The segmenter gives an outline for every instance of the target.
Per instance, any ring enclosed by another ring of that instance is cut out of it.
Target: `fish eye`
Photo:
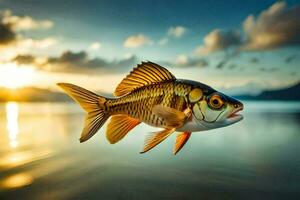
[[[224,103],[220,96],[218,95],[214,95],[210,97],[209,101],[209,105],[214,109],[220,109],[224,104]]]

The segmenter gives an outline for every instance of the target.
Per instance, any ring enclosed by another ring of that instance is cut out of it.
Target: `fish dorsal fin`
[[[106,130],[106,136],[108,140],[111,144],[114,144],[121,140],[127,133],[140,123],[141,122],[137,119],[132,118],[126,115],[114,115],[116,116],[112,116]]]
[[[179,133],[176,137],[176,141],[173,152],[175,155],[179,152],[186,143],[190,137],[191,136],[191,132],[181,132],[183,133]]]
[[[138,88],[160,82],[162,82],[170,80],[174,80],[176,79],[174,75],[169,72],[168,70],[161,66],[155,63],[149,61],[147,62],[143,62],[131,71],[129,75],[127,75],[117,87],[115,90],[114,95],[117,96],[122,96],[127,94]]]

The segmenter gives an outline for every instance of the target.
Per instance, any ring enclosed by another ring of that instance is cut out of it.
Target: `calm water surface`
[[[225,128],[198,133],[194,133],[188,143],[178,155],[173,156],[172,151],[175,140],[175,134],[146,154],[138,154],[142,148],[145,135],[157,129],[145,125],[141,125],[134,129],[127,137],[117,144],[109,145],[104,135],[105,126],[88,142],[80,144],[78,140],[83,124],[84,114],[77,105],[65,103],[20,103],[11,102],[0,105],[0,199],[155,199],[265,199],[300,198],[300,102],[287,103],[273,102],[245,102],[244,120],[237,124]]]

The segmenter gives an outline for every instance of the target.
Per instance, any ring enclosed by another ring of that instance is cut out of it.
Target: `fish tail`
[[[58,83],[57,85],[59,86],[84,109],[87,113],[86,120],[85,118],[84,128],[81,134],[80,141],[81,143],[86,141],[92,137],[102,126],[109,117],[109,115],[105,110],[105,103],[107,99],[104,97],[98,95],[85,89],[75,85],[67,83]]]

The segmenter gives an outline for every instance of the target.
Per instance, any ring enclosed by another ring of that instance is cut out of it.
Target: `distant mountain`
[[[5,88],[0,88],[0,102],[13,101],[42,102],[47,101],[52,102],[56,102],[71,101],[71,98],[64,93],[56,92],[46,89],[41,89],[33,87],[24,87],[26,88],[15,89],[13,90]],[[236,95],[235,97],[242,100],[300,100],[300,81],[299,83],[291,87],[275,90],[270,90],[264,91],[258,95],[247,95],[249,94],[241,95]],[[112,95],[100,93],[99,94],[109,97]]]
[[[300,82],[295,85],[287,88],[285,88],[274,90],[268,90],[264,91],[258,95],[254,96],[255,95],[246,95],[248,94],[242,95],[240,95],[234,96],[239,99],[250,100],[300,100]]]
[[[14,89],[0,88],[0,102],[11,101],[28,101],[32,102],[45,101],[69,101],[70,99],[67,95],[62,93],[56,92],[46,89],[41,89],[33,87],[26,87],[24,88]]]
[[[66,94],[62,92],[58,92],[52,91],[48,89],[42,89],[34,87],[23,87],[25,88],[14,89],[0,88],[0,102],[14,101],[23,102],[57,102],[72,101],[70,97]],[[98,93],[108,97],[112,96],[101,92]]]

